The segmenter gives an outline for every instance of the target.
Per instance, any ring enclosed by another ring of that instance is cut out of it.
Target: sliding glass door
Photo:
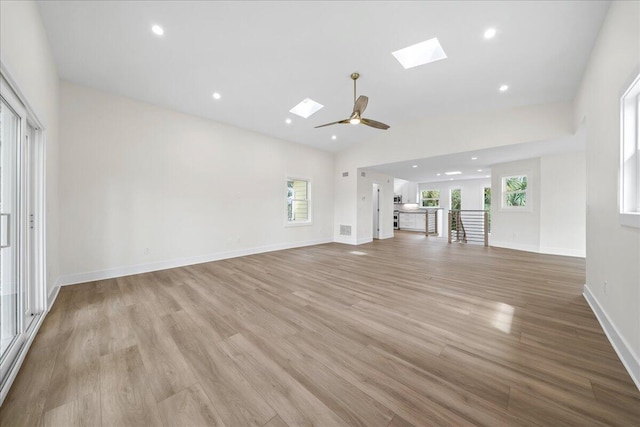
[[[18,176],[18,156],[21,133],[21,124],[22,118],[2,97],[0,105],[0,324],[0,360],[4,360],[6,353],[18,336],[19,299],[17,277],[18,266],[17,237],[17,218],[18,196],[17,192]]]
[[[37,127],[31,123],[25,107],[4,79],[0,79],[0,345],[0,385],[4,385],[6,379],[34,328],[35,321],[44,310],[44,284],[41,273],[41,248],[39,210],[41,206],[42,185],[39,181],[41,168],[38,163],[40,157]]]

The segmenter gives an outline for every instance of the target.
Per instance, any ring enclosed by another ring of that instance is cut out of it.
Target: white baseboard
[[[357,241],[355,237],[351,236],[335,236],[333,241],[337,243],[340,243],[353,245],[357,245]]]
[[[535,245],[523,244],[515,242],[507,242],[491,240],[489,242],[490,246],[494,247],[518,250],[538,253],[540,252],[539,247]]]
[[[394,233],[393,232],[379,236],[379,238],[380,240],[385,239],[393,238],[394,237]]]
[[[547,247],[539,247],[535,245],[523,244],[515,242],[494,241],[490,239],[489,244],[490,246],[495,247],[518,250],[524,251],[544,254],[577,257],[586,258],[586,250],[579,250],[563,248]]]
[[[614,325],[604,309],[597,299],[590,290],[586,283],[584,286],[583,296],[591,308],[614,349],[637,387],[640,391],[640,358],[635,354],[630,346]]]
[[[372,237],[368,237],[368,238],[357,239],[357,243],[355,244],[359,245],[369,243],[373,241],[373,239]]]
[[[544,254],[557,255],[575,257],[586,258],[586,249],[579,250],[573,249],[560,248],[548,247],[541,247],[539,252]]]
[[[203,263],[238,257],[274,251],[321,244],[330,243],[334,241],[331,237],[306,241],[278,244],[232,251],[222,252],[199,256],[176,259],[151,263],[128,266],[117,267],[98,271],[87,272],[65,275],[60,278],[60,284],[63,286],[88,282],[99,280],[103,280],[132,275],[174,268]]]
[[[47,313],[51,309],[59,293],[60,287],[60,278],[59,276],[55,283],[54,287],[50,292],[47,298],[47,302],[46,309]]]

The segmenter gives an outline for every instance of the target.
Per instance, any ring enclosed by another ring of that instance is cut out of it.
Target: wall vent
[[[361,177],[366,177],[366,172],[361,172]]]
[[[349,176],[349,172],[343,172],[342,175],[343,177],[347,177]]]
[[[351,236],[351,226],[349,225],[340,225],[340,235],[347,236]]]

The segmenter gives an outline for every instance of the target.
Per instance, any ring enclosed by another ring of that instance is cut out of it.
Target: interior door
[[[379,219],[380,213],[379,196],[380,192],[378,184],[373,184],[372,204],[373,220],[372,230],[374,239],[379,239],[379,226],[380,228]]]

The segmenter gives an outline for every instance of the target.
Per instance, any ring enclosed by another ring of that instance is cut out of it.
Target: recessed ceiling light
[[[434,38],[421,42],[399,50],[392,52],[392,54],[400,63],[405,69],[411,68],[432,62],[447,58],[447,57],[437,38]]]
[[[482,172],[482,169],[478,169],[477,172]]]
[[[445,172],[445,175],[458,175],[462,173],[461,171],[453,171],[449,172]]]
[[[153,33],[159,36],[163,35],[164,33],[164,31],[162,27],[158,25],[153,25],[151,29]]]
[[[287,124],[291,124],[292,122],[293,121],[289,118],[286,118],[285,123]]]
[[[454,178],[450,178],[450,180],[454,180]]]
[[[303,100],[290,110],[290,112],[304,118],[308,118],[324,106],[309,98],[306,98]]]
[[[441,174],[439,173],[437,173],[437,176],[441,176]]]
[[[418,165],[414,165],[411,167],[416,168],[418,167]]]
[[[212,95],[214,99],[218,100],[222,98],[221,97],[220,93],[216,92],[215,91]]]
[[[509,88],[509,86],[505,84],[504,84],[499,87],[499,89],[502,93],[503,92],[507,91]]]
[[[336,134],[335,136],[334,134],[331,138],[332,140],[336,140],[337,138]]]
[[[488,28],[484,33],[484,38],[486,39],[490,39],[494,38],[497,32],[495,28]]]
[[[484,177],[489,178],[491,177],[491,175],[487,175]]]
[[[471,160],[477,160],[477,157],[472,157]]]

